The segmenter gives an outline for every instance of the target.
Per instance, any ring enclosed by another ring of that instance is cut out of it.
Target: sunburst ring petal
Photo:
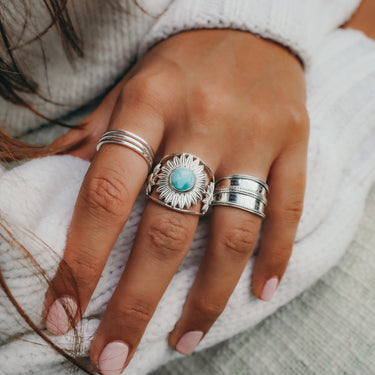
[[[172,153],[164,156],[157,165],[159,167],[153,171],[148,180],[146,191],[147,196],[151,199],[162,205],[174,210],[199,215],[204,215],[207,211],[211,202],[212,188],[215,184],[215,179],[211,170],[203,160],[193,154],[185,153]]]

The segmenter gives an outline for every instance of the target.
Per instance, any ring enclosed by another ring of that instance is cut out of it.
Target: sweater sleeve
[[[139,48],[139,56],[141,56],[154,45],[162,40],[180,32],[193,29],[224,28],[236,29],[250,32],[265,38],[270,39],[283,45],[289,49],[303,61],[305,67],[309,67],[312,56],[326,35],[349,19],[362,0],[174,0],[156,22],[151,29],[145,36]]]

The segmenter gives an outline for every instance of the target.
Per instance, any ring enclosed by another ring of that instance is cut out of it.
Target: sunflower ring
[[[177,211],[200,215],[204,215],[207,211],[212,201],[215,182],[213,174],[205,162],[196,156],[186,153],[175,153],[164,156],[161,160],[155,167],[149,177],[146,192],[149,198],[160,204]]]

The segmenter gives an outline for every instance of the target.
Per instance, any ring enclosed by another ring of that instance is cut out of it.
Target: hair
[[[6,56],[0,56],[0,95],[4,100],[29,110],[44,120],[63,126],[72,127],[60,121],[49,118],[32,106],[25,97],[32,95],[37,96],[45,101],[51,101],[39,93],[37,83],[26,74],[16,56],[15,51],[32,42],[39,41],[42,47],[41,39],[51,28],[55,28],[58,32],[62,47],[70,62],[75,58],[84,58],[84,46],[82,38],[74,27],[68,6],[68,0],[44,0],[40,3],[46,10],[50,17],[50,21],[46,27],[31,39],[23,43],[19,41],[14,45],[11,36],[11,31],[6,23],[4,15],[9,14],[11,5],[0,1],[0,33]],[[28,326],[59,354],[88,374],[94,374],[89,366],[78,358],[80,338],[74,323],[74,318],[67,309],[65,309],[74,331],[75,340],[74,349],[68,352],[64,350],[57,345],[48,337],[43,332],[18,302],[8,285],[3,273],[0,267],[0,287],[23,320]],[[30,145],[13,138],[0,129],[0,162],[6,162],[17,161],[50,155],[62,154],[79,146],[81,144],[73,144],[60,148],[53,148],[48,145],[40,146]],[[15,230],[5,219],[0,211],[0,240],[4,241],[21,254],[22,258],[26,260],[29,268],[34,275],[53,289],[52,280],[27,249],[25,244],[21,243],[14,234]],[[28,0],[24,0],[18,5],[24,7],[25,18],[21,33],[27,28],[31,5]],[[76,284],[68,266],[62,262],[60,265],[67,276],[67,280],[75,287]],[[26,233],[30,243],[35,240],[39,246],[48,247],[45,243],[38,239],[31,233]],[[114,0],[106,0],[119,10],[124,11],[121,6]],[[78,287],[75,288],[77,300],[79,305]],[[51,248],[49,254],[55,254]],[[142,10],[135,0],[136,5]]]
[[[75,316],[68,309],[64,308],[73,331],[74,335],[73,349],[68,351],[64,350],[57,345],[41,330],[28,313],[18,302],[7,282],[1,269],[0,270],[0,286],[6,296],[25,323],[55,351],[80,369],[89,374],[93,374],[90,368],[79,358],[79,354],[82,340],[74,321]],[[22,242],[18,240],[15,234],[15,229],[0,216],[0,239],[7,243],[11,246],[13,252],[12,256],[15,260],[19,255],[25,262],[22,266],[28,269],[40,282],[45,284],[53,290],[53,285],[50,277]],[[28,231],[22,228],[17,228],[17,231],[22,231],[26,238],[29,246],[33,244],[40,249],[44,249],[46,253],[57,261],[59,260],[57,254],[45,243]],[[63,270],[66,282],[73,286],[74,295],[80,307],[78,289],[75,280],[69,267],[63,260],[58,267]],[[79,307],[78,313],[82,316],[82,312]],[[20,339],[16,336],[8,335],[13,338]],[[0,333],[7,335],[4,331]]]
[[[0,56],[0,96],[7,101],[16,105],[26,108],[44,120],[68,127],[71,126],[57,120],[49,118],[32,106],[25,98],[25,94],[30,95],[35,95],[46,101],[52,102],[39,93],[37,83],[25,73],[20,63],[15,56],[15,52],[26,45],[36,41],[41,41],[41,38],[53,27],[57,30],[62,46],[69,60],[72,61],[74,57],[84,58],[82,38],[75,29],[73,25],[71,16],[67,7],[68,0],[43,0],[42,4],[47,11],[50,17],[50,21],[44,29],[28,41],[22,43],[19,41],[12,45],[10,32],[6,28],[4,17],[0,17],[0,33],[4,48],[6,52],[6,56]],[[33,146],[11,137],[0,129],[0,160],[7,161],[17,161],[50,155],[60,154],[67,151],[67,148],[73,148],[78,145],[70,145],[63,148],[52,148],[48,146]],[[25,15],[24,23],[22,27],[22,36],[26,29],[28,22],[29,8],[30,4],[27,4],[27,0],[23,0],[19,5],[24,7],[23,11]],[[0,2],[0,15],[10,15],[11,11],[8,5]],[[47,65],[45,59],[43,64]]]

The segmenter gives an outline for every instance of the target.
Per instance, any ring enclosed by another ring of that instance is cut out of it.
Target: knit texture
[[[53,28],[43,35],[40,42],[36,41],[14,51],[15,56],[28,76],[38,83],[40,94],[50,100],[45,101],[35,96],[25,96],[31,105],[49,118],[63,118],[85,105],[90,101],[102,95],[124,75],[129,67],[135,60],[140,41],[155,21],[155,17],[162,12],[168,3],[160,0],[154,2],[146,1],[140,2],[146,12],[137,7],[134,0],[103,1],[99,0],[73,0],[68,2],[68,7],[73,23],[83,40],[85,57],[82,59],[73,54],[71,63],[63,50],[58,32]],[[45,9],[28,2],[19,2],[15,9],[10,4],[7,26],[12,32],[12,44],[25,43],[35,37],[50,21]],[[19,137],[47,122],[26,109],[11,104],[0,98],[0,126],[11,135]],[[27,28],[23,28],[26,12],[21,3],[29,4],[31,13],[27,15],[28,19]],[[2,45],[0,47],[1,55],[5,55]],[[119,7],[112,4],[119,4]]]
[[[304,214],[301,220],[292,256],[287,271],[273,299],[266,304],[250,295],[249,283],[253,259],[248,264],[224,312],[197,348],[201,350],[226,339],[256,324],[298,295],[310,286],[339,261],[354,235],[356,227],[362,215],[366,195],[375,177],[375,122],[375,43],[359,32],[339,29],[326,40],[307,75],[308,106],[311,122],[311,131],[308,158],[308,175]],[[88,163],[76,158],[66,156],[45,158],[27,163],[10,171],[3,171],[0,180],[0,211],[6,214],[6,220],[19,228],[26,228],[40,237],[60,256],[63,252],[66,234],[77,193]],[[184,301],[197,269],[207,241],[208,217],[200,222],[190,251],[163,297],[132,361],[126,370],[126,374],[143,374],[180,355],[168,348],[167,336],[180,315]],[[69,366],[48,346],[34,345],[42,340],[16,321],[21,321],[5,298],[1,296],[0,331],[21,337],[24,341],[1,336],[0,358],[4,359],[2,370],[5,374],[34,374],[69,373]],[[130,219],[115,246],[79,329],[83,338],[82,354],[86,356],[91,338],[125,264],[146,199],[142,193],[134,206]],[[45,289],[43,284],[20,264],[22,257],[15,249],[1,242],[1,267],[19,303],[41,323],[40,316]],[[59,258],[24,232],[13,228],[18,239],[24,243],[47,272],[53,276]],[[54,340],[65,348],[73,348],[72,334]],[[3,229],[1,235],[10,238]]]
[[[22,68],[39,86],[39,93],[49,101],[37,97],[24,95],[26,100],[36,109],[49,118],[67,120],[67,116],[73,113],[89,102],[103,95],[124,75],[131,64],[148,49],[161,40],[184,30],[198,28],[231,28],[249,31],[276,41],[288,47],[308,65],[312,55],[319,45],[323,36],[347,20],[359,4],[361,0],[234,0],[142,0],[137,2],[142,8],[138,7],[135,0],[118,0],[112,1],[92,0],[68,1],[68,8],[73,24],[81,36],[84,44],[85,59],[80,58],[73,54],[70,62],[62,49],[59,33],[52,27],[39,40],[29,43],[40,32],[46,29],[50,21],[47,11],[37,2],[26,10],[21,3],[7,2],[5,17],[7,29],[11,31],[11,45],[25,45],[13,51]],[[0,122],[3,129],[11,135],[20,137],[38,128],[45,121],[28,110],[11,104],[0,98]],[[5,55],[4,47],[0,44],[0,52]],[[27,14],[28,22],[24,28],[24,19]]]
[[[178,33],[184,30],[214,28],[227,28],[248,31],[277,42],[287,47],[302,60],[306,68],[310,66],[311,59],[324,37],[351,17],[356,7],[360,4],[360,0],[281,0],[203,0],[175,0],[146,36],[140,47],[141,56],[149,47],[171,35]]]
[[[185,358],[173,361],[157,370],[152,375],[299,375],[373,375],[375,366],[375,277],[375,184],[366,201],[365,215],[362,219],[354,240],[339,263],[308,290],[256,326],[218,345]]]

